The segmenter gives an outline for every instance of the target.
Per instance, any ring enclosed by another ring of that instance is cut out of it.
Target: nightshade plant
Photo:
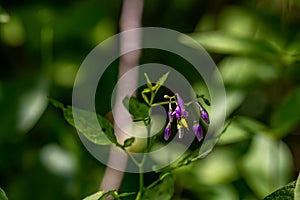
[[[133,96],[123,99],[123,104],[131,115],[134,122],[141,121],[148,127],[148,136],[150,129],[151,119],[149,115],[150,109],[155,106],[164,105],[168,105],[167,114],[168,121],[160,137],[155,136],[147,138],[147,143],[144,152],[143,158],[139,161],[129,153],[128,147],[132,146],[135,142],[135,138],[131,137],[125,140],[123,144],[120,144],[115,136],[112,124],[102,116],[97,114],[97,118],[102,130],[98,131],[96,127],[89,124],[89,119],[94,113],[69,106],[65,107],[62,103],[52,99],[49,100],[54,106],[62,109],[65,119],[88,139],[92,142],[99,145],[105,145],[111,143],[125,151],[128,155],[139,168],[139,190],[136,192],[119,194],[116,190],[106,192],[100,191],[86,198],[90,200],[99,199],[104,199],[109,196],[112,196],[116,199],[121,199],[128,196],[137,199],[171,199],[174,192],[173,186],[174,180],[172,173],[173,170],[189,164],[199,159],[198,152],[202,141],[205,136],[207,128],[210,123],[209,114],[203,105],[210,106],[210,101],[202,95],[198,95],[193,99],[185,103],[179,93],[175,93],[172,95],[164,95],[158,99],[166,99],[160,102],[155,102],[158,92],[168,77],[168,72],[160,77],[156,83],[152,83],[147,74],[144,74],[146,79],[146,86],[141,93],[141,101],[136,97]],[[145,163],[146,153],[150,151],[155,142],[159,140],[170,142],[170,136],[174,135],[175,138],[178,134],[179,139],[183,138],[186,130],[191,130],[195,135],[195,140],[198,141],[198,147],[193,151],[182,156],[172,164],[162,169],[156,170],[160,174],[159,178],[147,187],[144,186],[143,171],[143,166]],[[196,105],[197,110],[195,111],[200,113],[200,118],[193,119],[194,124],[188,124],[187,118],[193,118],[186,109],[192,105]],[[75,110],[82,116],[76,125],[72,114]]]
[[[141,95],[141,101],[136,97],[133,96],[123,99],[123,103],[132,117],[132,121],[142,121],[147,128],[148,134],[146,145],[143,151],[143,155],[141,159],[137,159],[129,153],[129,147],[135,144],[136,139],[132,137],[126,139],[121,145],[114,133],[113,125],[102,116],[97,114],[97,118],[102,130],[95,126],[89,123],[89,119],[94,116],[94,113],[69,106],[65,107],[62,103],[52,99],[49,101],[56,107],[62,109],[65,119],[88,139],[95,144],[100,145],[105,145],[112,144],[123,150],[139,169],[139,186],[138,191],[124,193],[120,193],[116,190],[106,191],[99,191],[83,199],[86,200],[93,200],[106,199],[109,195],[118,200],[125,199],[145,200],[148,199],[159,199],[166,200],[171,199],[174,193],[174,181],[173,170],[188,165],[202,157],[199,153],[200,147],[208,141],[202,141],[205,137],[210,121],[209,114],[203,105],[210,106],[210,101],[202,95],[198,95],[193,99],[187,102],[183,100],[179,93],[164,95],[160,98],[156,98],[159,90],[164,84],[169,74],[169,72],[161,77],[154,85],[150,80],[146,73],[145,76],[147,83],[147,87],[142,90]],[[159,140],[170,142],[170,136],[183,138],[185,130],[192,130],[195,136],[195,140],[197,143],[197,147],[182,156],[168,166],[154,171],[159,174],[159,178],[149,185],[145,187],[143,168],[146,162],[146,154],[151,151],[151,147]],[[151,108],[159,105],[163,105],[167,107],[167,121],[162,134],[158,136],[150,136],[151,122],[151,118],[149,114]],[[192,119],[193,123],[189,124],[187,119],[193,117],[187,110],[192,104],[200,114],[199,118]],[[79,121],[75,124],[73,116],[74,112],[78,113],[81,117]],[[294,195],[293,191],[297,184],[288,187],[289,192]],[[273,194],[270,195],[269,199],[282,191],[285,192],[286,187]],[[224,130],[218,136],[225,132],[231,121],[226,123]],[[166,99],[160,102],[155,102],[155,99]],[[300,190],[297,188],[295,192]]]

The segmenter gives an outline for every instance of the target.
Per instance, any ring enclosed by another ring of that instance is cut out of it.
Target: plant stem
[[[137,164],[137,165],[139,168],[139,189],[138,193],[136,197],[136,200],[139,200],[141,197],[143,192],[144,186],[144,175],[143,168],[146,158],[146,153],[150,151],[150,137],[151,125],[145,121],[144,122],[144,123],[147,128],[147,145],[146,150],[140,163]],[[131,158],[133,158],[135,160],[132,156]]]
[[[138,193],[136,197],[136,200],[139,200],[141,198],[143,190],[143,184],[144,180],[143,173],[143,166],[140,165],[139,168],[139,189]]]

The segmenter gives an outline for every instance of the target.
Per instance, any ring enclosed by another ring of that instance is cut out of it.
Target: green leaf
[[[274,127],[275,131],[276,131],[279,138],[284,136],[289,133],[295,128],[299,125],[300,119],[300,87],[295,89],[287,96],[287,98],[282,101],[275,112],[273,114],[271,120],[271,126]]]
[[[132,137],[127,139],[124,141],[124,143],[123,147],[125,148],[130,146],[134,143],[135,139],[136,138]]]
[[[67,121],[78,130],[88,139],[92,142],[96,144],[103,145],[108,145],[112,143],[117,144],[117,140],[115,135],[114,134],[114,130],[112,124],[102,116],[95,113],[76,108],[69,106],[68,105],[67,109],[64,109],[64,116]],[[77,116],[76,125],[75,125],[73,116],[73,112],[75,112]],[[93,120],[95,117],[96,114],[97,121]],[[99,124],[101,127],[101,129],[99,129]]]
[[[249,138],[250,136],[250,135],[237,121],[233,119],[230,125],[222,134],[218,142],[218,144],[225,145],[225,144],[229,144],[243,141]]]
[[[102,191],[98,191],[98,192],[88,196],[82,200],[97,200],[102,196],[104,192]]]
[[[294,190],[296,183],[296,181],[294,181],[283,187],[277,190],[266,197],[265,196],[264,200],[294,200]]]
[[[293,161],[292,156],[290,150],[286,144],[280,140],[276,140],[272,137],[270,135],[257,133],[253,136],[252,142],[247,153],[243,157],[240,161],[241,174],[249,186],[255,193],[259,198],[262,198],[269,194],[276,189],[281,187],[287,184],[291,178],[293,167]]]
[[[141,199],[142,200],[151,200],[155,199],[168,200],[172,198],[174,191],[174,179],[172,175],[167,175],[169,176],[165,176],[165,178],[158,184],[151,188],[146,190],[143,195]]]
[[[165,73],[163,76],[161,76],[157,82],[156,81],[157,88],[158,86],[157,91],[159,88],[160,87],[164,84],[167,79],[170,72]]]
[[[242,37],[223,32],[224,31],[208,31],[210,32],[197,33],[189,35],[202,45],[209,51],[215,53],[227,54],[242,55],[254,55],[262,57],[267,56],[275,56],[276,51],[266,43],[262,41],[257,41],[250,37]],[[185,44],[189,45],[189,41],[185,41],[183,37],[179,39]],[[193,45],[195,44],[190,44]]]
[[[128,96],[124,98],[123,101],[124,106],[126,107],[129,112],[133,117],[134,120],[145,120],[149,118],[149,108],[146,104],[139,101],[138,100],[136,97],[128,97]]]
[[[246,86],[252,84],[257,84],[257,82],[270,82],[274,80],[278,76],[277,71],[273,63],[267,62],[261,59],[254,58],[248,57],[228,57],[221,61],[219,65],[224,82],[227,84],[233,85],[237,87],[241,87]]]
[[[294,191],[294,200],[300,200],[300,173],[298,176],[298,179],[297,179]]]
[[[0,188],[0,200],[8,200],[8,199],[3,189]]]
[[[74,127],[79,131],[88,139],[92,142],[96,144],[103,145],[108,145],[112,143],[117,144],[117,140],[115,135],[114,134],[114,130],[112,124],[102,116],[97,114],[93,112],[88,111],[72,107],[73,106],[67,106],[67,108],[64,107],[63,104],[55,100],[51,99],[50,98],[50,103],[51,103],[56,107],[62,109],[64,116],[68,123]],[[75,113],[76,117],[76,125],[75,125],[73,113]]]
[[[150,93],[150,88],[152,88],[152,84],[147,74],[145,72],[144,75],[146,79],[147,85]]]

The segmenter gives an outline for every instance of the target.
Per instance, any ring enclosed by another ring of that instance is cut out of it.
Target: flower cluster
[[[189,129],[186,119],[187,119],[189,115],[187,111],[186,112],[185,104],[183,100],[178,93],[175,93],[175,96],[171,97],[170,97],[166,95],[164,97],[169,99],[169,104],[168,117],[169,121],[165,129],[164,134],[164,140],[168,140],[171,134],[171,124],[176,118],[177,123],[177,127],[179,138],[182,138],[184,134],[184,128]],[[201,141],[203,137],[203,130],[201,125],[200,124],[200,120],[196,121],[194,121],[193,129],[192,129],[195,135],[199,141]],[[209,116],[207,112],[198,101],[192,101],[199,107],[200,113],[200,115],[203,121],[208,124],[210,123]],[[172,109],[172,104],[174,98],[175,100],[176,107],[174,111]]]

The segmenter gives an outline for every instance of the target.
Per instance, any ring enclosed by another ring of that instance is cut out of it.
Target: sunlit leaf
[[[83,199],[84,200],[97,200],[102,196],[104,192],[102,191],[98,191],[98,192],[88,196]]]
[[[172,175],[168,175],[158,184],[151,188],[145,191],[141,199],[142,200],[149,200],[158,199],[165,200],[169,200],[172,198],[174,191],[174,179]]]
[[[235,120],[233,120],[229,127],[226,130],[221,136],[218,142],[218,144],[229,144],[243,141],[244,140],[249,138],[250,136],[250,134]]]
[[[271,194],[264,198],[264,200],[294,200],[294,190],[296,183],[296,181],[294,181],[281,188],[277,190]]]
[[[64,111],[64,116],[68,122],[78,130],[90,140],[96,144],[103,145],[114,143],[116,144],[117,142],[116,136],[114,135],[114,131],[113,127],[110,122],[100,115],[99,115],[95,113],[76,108],[69,106]],[[76,114],[79,118],[77,119],[76,126],[74,122],[73,113],[72,112],[76,112]],[[99,123],[100,124],[92,123],[91,119],[95,117],[95,114]],[[99,129],[99,125],[101,126],[101,129]]]
[[[222,149],[214,149],[206,158],[199,161],[195,164],[195,169],[194,167],[193,173],[198,181],[200,183],[213,186],[215,185],[227,183],[237,179],[238,175],[237,167],[235,162],[237,158],[235,154],[235,152],[231,151],[232,150],[228,148],[224,148]]]
[[[117,140],[115,134],[114,136],[114,131],[113,127],[110,122],[100,115],[99,115],[95,113],[80,109],[69,106],[68,105],[66,109],[60,102],[53,100],[51,100],[51,103],[55,106],[63,110],[64,116],[68,123],[74,127],[88,139],[92,142],[96,144],[103,145],[107,145],[112,143],[117,144]],[[73,115],[73,111],[77,116],[76,120],[76,124],[75,124]],[[94,120],[95,116],[97,119],[97,121]]]
[[[261,59],[254,58],[248,57],[229,57],[221,61],[219,65],[222,76],[225,83],[239,87],[242,87],[246,85],[253,84],[257,84],[257,82],[269,82],[273,80],[278,76],[276,66],[266,62]]]
[[[189,35],[202,45],[209,51],[215,53],[227,54],[242,55],[252,55],[263,56],[261,55],[268,56],[275,56],[275,50],[263,41],[257,41],[252,38],[244,37],[240,37],[233,35],[220,31],[208,31],[210,32],[196,33]],[[184,38],[180,38],[181,42],[185,43],[185,44],[189,45],[188,41],[185,41]]]
[[[141,102],[135,97],[128,97],[128,96],[124,98],[123,101],[124,106],[126,107],[129,112],[133,117],[134,120],[147,120],[145,119],[149,118],[149,108],[146,104]]]
[[[275,140],[271,137],[267,135],[263,134],[255,134],[251,145],[247,153],[243,158],[241,162],[241,169],[242,175],[245,179],[249,186],[255,193],[259,198],[262,198],[269,194],[276,189],[283,186],[289,182],[292,174],[293,164],[292,156],[290,151],[286,144],[281,141]]]
[[[0,200],[8,200],[8,199],[3,189],[0,188]]]

